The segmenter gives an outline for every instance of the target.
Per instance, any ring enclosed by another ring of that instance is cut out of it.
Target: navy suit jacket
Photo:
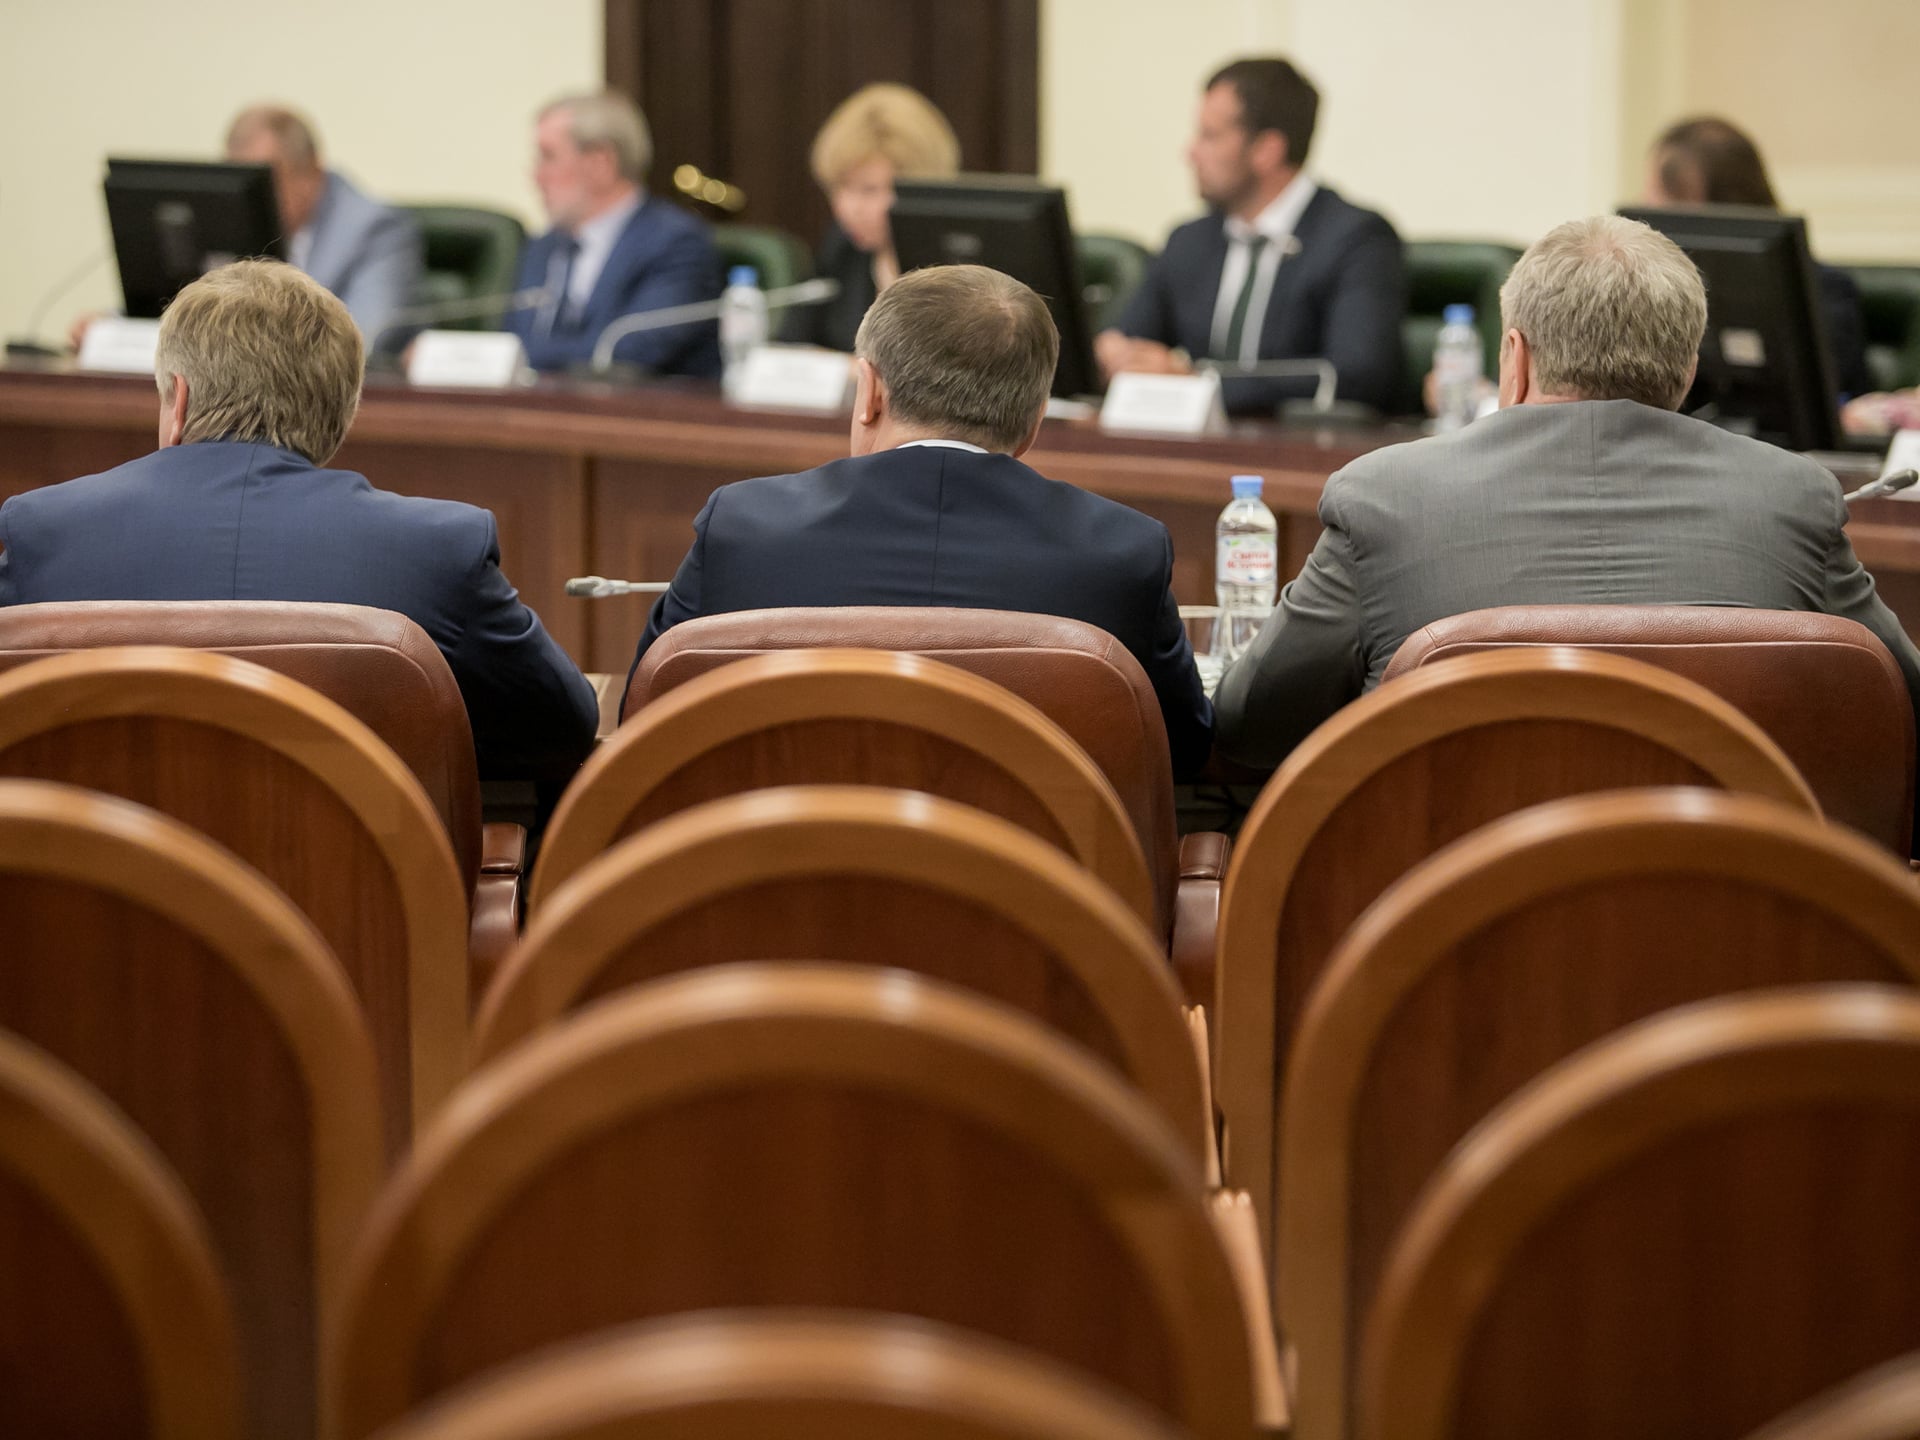
[[[580,314],[557,316],[550,332],[541,325],[548,306],[523,308],[507,314],[506,328],[520,335],[535,370],[560,370],[590,361],[601,331],[614,320],[629,314],[718,299],[722,289],[719,259],[706,224],[672,203],[649,194],[633,214],[615,244]],[[614,358],[656,373],[718,378],[721,368],[717,321],[703,321],[640,333],[619,341]],[[531,241],[522,253],[515,290],[546,286],[560,231],[554,230]]]
[[[577,767],[591,749],[599,717],[593,689],[501,574],[495,522],[489,511],[457,502],[405,497],[377,490],[360,474],[317,468],[295,453],[260,444],[214,441],[164,448],[107,472],[13,496],[0,509],[0,604],[87,600],[265,600],[350,603],[401,612],[420,625],[445,655],[467,705],[483,778],[557,778]]]
[[[835,461],[810,472],[738,482],[715,491],[694,522],[695,543],[650,615],[634,664],[666,628],[701,615],[762,608],[866,605],[982,608],[1053,615],[1087,622],[1113,635],[1142,665],[1155,690],[1168,732],[1175,775],[1185,777],[1200,769],[1211,747],[1212,716],[1171,591],[1172,546],[1164,525],[1121,504],[1046,478],[1006,454],[984,455],[949,447],[915,446]]]
[[[1338,369],[1337,397],[1390,411],[1400,394],[1407,287],[1400,238],[1383,216],[1350,204],[1323,186],[1311,198],[1293,232],[1299,247],[1280,262],[1262,325],[1258,352],[1260,359],[1326,358]],[[1230,247],[1223,216],[1215,213],[1175,229],[1116,324],[1120,332],[1182,349],[1195,358],[1212,357],[1211,338],[1217,295]],[[1315,379],[1222,378],[1226,407],[1233,414],[1272,414],[1286,398],[1312,395]]]

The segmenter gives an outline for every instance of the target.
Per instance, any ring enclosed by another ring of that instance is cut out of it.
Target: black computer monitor
[[[286,258],[271,168],[259,165],[109,159],[104,185],[109,220],[121,278],[127,316],[156,318],[178,290],[213,268],[241,257]]]
[[[1706,283],[1709,313],[1696,382],[1684,409],[1730,428],[1797,450],[1832,450],[1839,442],[1835,381],[1815,273],[1802,219],[1765,209],[1724,206],[1699,209],[1624,209],[1620,214],[1643,222],[1674,240],[1698,266]]]
[[[1023,176],[965,175],[949,181],[897,181],[890,229],[901,271],[932,265],[964,263],[986,265],[1026,283],[1045,299],[1060,334],[1061,346],[1052,393],[1067,397],[1091,394],[1099,389],[1082,293],[1078,257],[1064,190]]]

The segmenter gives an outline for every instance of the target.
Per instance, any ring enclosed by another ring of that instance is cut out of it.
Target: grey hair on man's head
[[[1629,399],[1660,408],[1677,409],[1687,393],[1708,316],[1705,285],[1695,265],[1674,242],[1641,222],[1606,215],[1561,224],[1534,244],[1515,265],[1501,291],[1503,325],[1525,337],[1533,358],[1534,383],[1546,393],[1585,399]]]
[[[975,265],[933,266],[905,274],[883,290],[858,328],[854,351],[872,365],[886,386],[890,408],[900,421],[998,452],[1012,452],[1025,441],[1044,411],[1058,359],[1059,335],[1044,301],[1030,287],[998,271]]]
[[[636,184],[642,182],[654,158],[651,135],[645,118],[633,101],[616,90],[567,95],[553,100],[540,110],[540,119],[558,111],[567,114],[568,132],[578,149],[605,147],[613,153],[620,176]]]

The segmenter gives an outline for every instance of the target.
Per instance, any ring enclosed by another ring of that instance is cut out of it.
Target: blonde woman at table
[[[925,96],[905,85],[877,82],[855,92],[833,111],[815,138],[811,160],[813,173],[830,201],[834,220],[816,255],[815,274],[839,281],[840,289],[833,302],[794,310],[783,338],[851,353],[859,324],[878,294],[897,278],[899,269],[888,219],[897,179],[934,179],[954,176],[960,164],[960,146],[947,119]]]

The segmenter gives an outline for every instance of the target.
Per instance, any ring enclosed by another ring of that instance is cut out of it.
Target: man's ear
[[[1271,171],[1278,171],[1292,165],[1291,148],[1286,136],[1279,131],[1270,129],[1262,132],[1253,139],[1252,147],[1258,167]]]
[[[884,415],[887,407],[887,398],[883,381],[870,361],[862,356],[856,359],[856,391],[854,415],[857,424],[868,427],[876,425]]]
[[[1525,403],[1532,389],[1530,370],[1531,362],[1530,347],[1524,336],[1517,329],[1509,328],[1503,336],[1499,356],[1499,405],[1504,408]]]
[[[1036,415],[1025,437],[1009,452],[1016,458],[1024,455],[1036,443],[1046,417],[1046,405],[1043,403]]]
[[[174,374],[169,377],[170,386],[163,395],[159,442],[162,449],[183,443],[189,404],[189,386],[184,376]]]

